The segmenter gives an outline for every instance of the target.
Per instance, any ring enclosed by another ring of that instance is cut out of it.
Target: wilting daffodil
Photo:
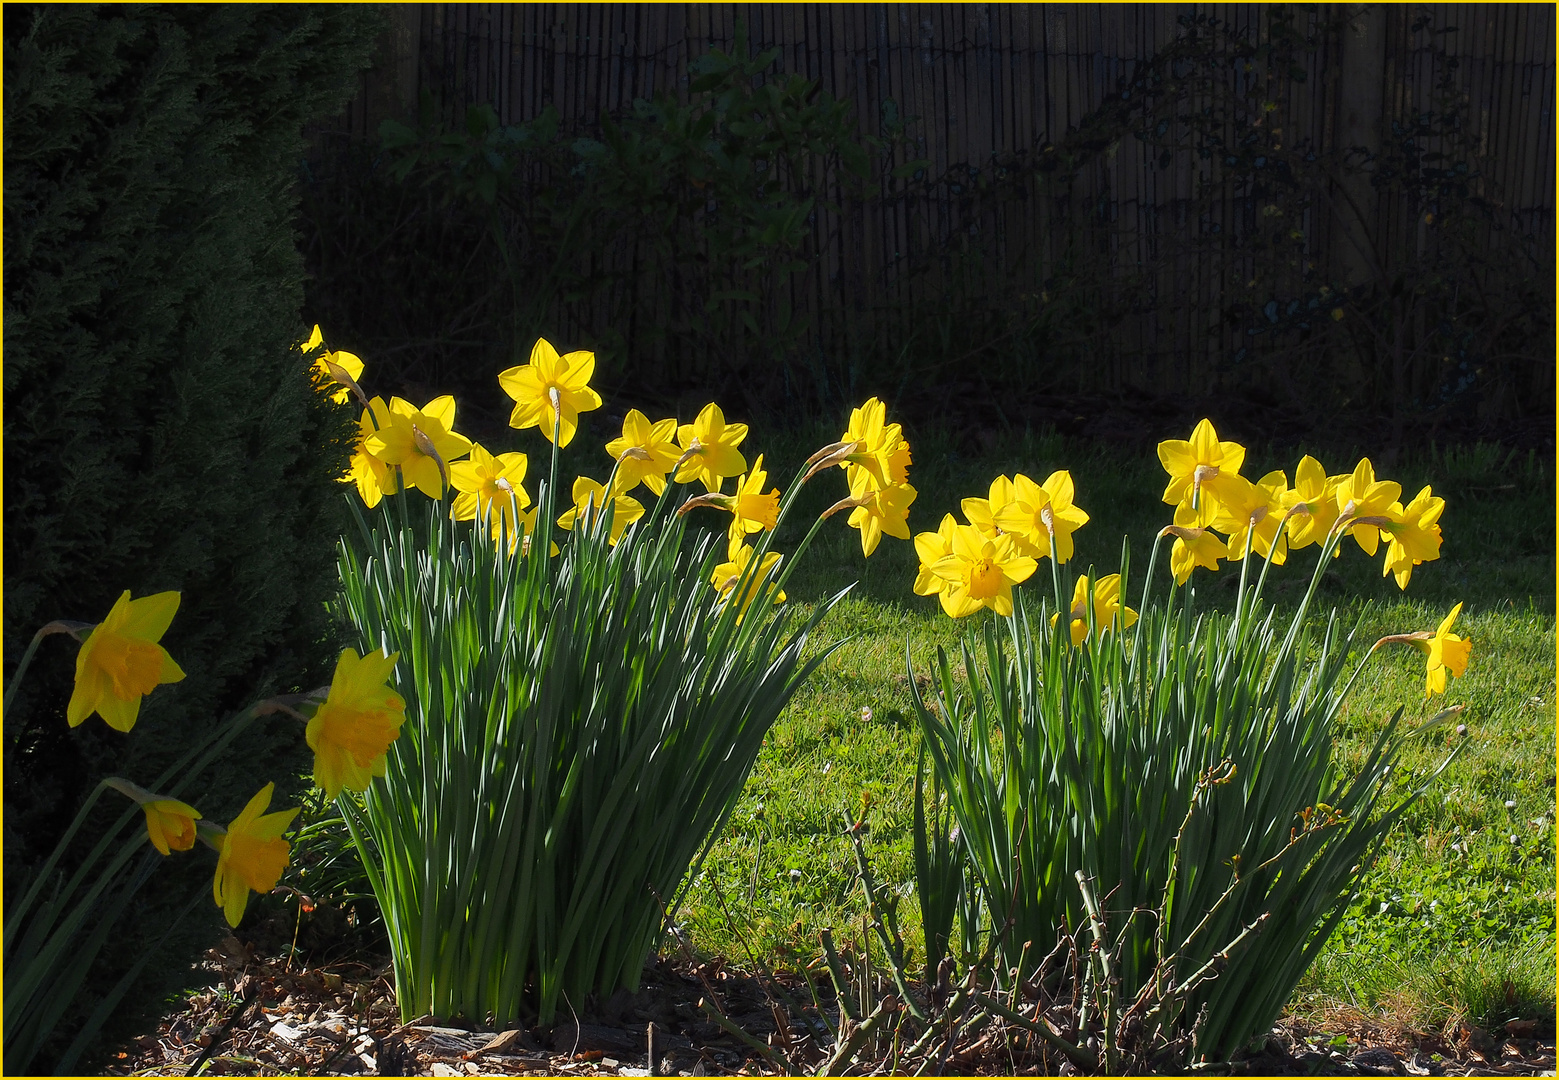
[[[853,410],[848,430],[841,436],[841,442],[856,442],[860,447],[840,461],[840,467],[847,469],[849,483],[852,493],[858,489],[857,477],[863,475],[869,477],[869,490],[880,491],[892,486],[904,484],[911,461],[910,444],[903,439],[901,424],[886,424],[886,405],[874,396]]]
[[[265,893],[273,889],[289,862],[290,845],[281,836],[298,812],[298,808],[266,814],[274,788],[274,783],[268,783],[250,801],[221,837],[219,853],[213,884],[214,900],[222,909],[230,926],[237,927],[247,906],[249,892]]]
[[[149,840],[162,855],[167,856],[174,850],[190,850],[197,837],[196,821],[202,817],[199,811],[183,802],[156,794],[122,777],[108,777],[103,782],[103,786],[116,790],[137,803],[144,812]]]
[[[1126,629],[1137,621],[1139,613],[1128,607],[1124,607],[1120,598],[1121,580],[1119,574],[1112,574],[1101,578],[1095,583],[1092,591],[1094,620],[1100,635],[1113,626],[1117,615],[1121,616],[1120,629]],[[1073,646],[1080,646],[1088,633],[1089,591],[1089,578],[1083,574],[1076,582],[1070,612],[1070,635]],[[1052,614],[1051,625],[1056,623],[1058,616]]]
[[[146,818],[149,840],[162,855],[167,856],[174,850],[184,851],[192,848],[196,838],[195,821],[202,817],[198,810],[180,801],[171,799],[153,799],[141,804]]]
[[[364,440],[364,450],[386,463],[400,467],[404,484],[418,488],[431,498],[441,499],[451,461],[467,454],[472,444],[469,439],[454,432],[455,402],[452,396],[443,394],[419,409],[397,396],[390,399],[389,423]]]
[[[493,455],[479,444],[472,443],[469,460],[453,463],[450,467],[450,482],[459,493],[451,506],[451,517],[457,520],[475,520],[479,515],[500,538],[507,538],[511,550],[519,541],[520,532],[514,514],[530,505],[531,500],[522,485],[528,465],[526,455],[516,452]]]
[[[693,423],[679,425],[678,442],[681,449],[680,459],[684,459],[677,469],[675,478],[680,484],[700,480],[709,492],[718,492],[724,478],[743,474],[747,468],[746,460],[737,449],[749,431],[745,423],[727,424],[719,405],[710,403],[702,409]]]
[[[1447,685],[1447,671],[1453,676],[1458,678],[1464,675],[1471,651],[1471,642],[1463,639],[1449,630],[1464,606],[1459,602],[1439,625],[1433,636],[1426,641],[1413,641],[1414,646],[1427,654],[1426,679],[1426,698],[1436,693],[1444,693]]]
[[[1217,510],[1204,496],[1211,493],[1215,502],[1221,502],[1229,478],[1238,474],[1244,460],[1245,448],[1234,442],[1220,441],[1210,420],[1204,418],[1197,424],[1189,441],[1167,440],[1158,445],[1158,455],[1170,478],[1163,495],[1163,501],[1172,504],[1185,502],[1197,511],[1196,526],[1205,526],[1212,523]]]
[[[398,737],[405,715],[405,700],[387,684],[399,654],[376,652],[361,657],[349,647],[340,654],[327,699],[317,707],[306,728],[306,742],[315,753],[314,781],[333,800],[344,789],[365,792],[373,777],[386,775],[388,748]]]
[[[132,729],[137,719],[142,697],[161,684],[181,681],[186,675],[159,643],[180,605],[180,592],[170,591],[132,600],[130,590],[125,590],[103,621],[94,627],[78,653],[74,689],[67,710],[68,725],[76,727],[96,711],[112,727],[124,733]]]
[[[368,450],[366,442],[380,430],[390,425],[390,407],[377,395],[360,417],[358,444],[350,462],[348,473],[342,479],[342,483],[355,483],[366,506],[370,508],[376,507],[385,494],[394,494],[398,489],[397,473],[394,468]]]
[[[554,347],[544,339],[538,339],[527,364],[507,369],[498,376],[501,388],[516,402],[509,421],[510,427],[521,429],[538,426],[546,438],[565,448],[572,439],[577,428],[579,414],[601,407],[601,397],[587,385],[594,371],[595,359],[593,352],[576,351],[560,356]]]
[[[1188,505],[1181,504],[1176,507],[1174,525],[1165,528],[1164,534],[1176,537],[1171,553],[1171,570],[1178,585],[1185,585],[1194,569],[1199,566],[1214,571],[1218,569],[1218,561],[1230,557],[1226,542],[1209,528],[1196,527],[1193,523],[1198,513]]]
[[[1283,514],[1289,517],[1287,536],[1289,549],[1298,549],[1325,542],[1338,517],[1336,490],[1345,478],[1340,476],[1328,477],[1320,463],[1313,456],[1305,455],[1296,468],[1294,487],[1281,495],[1280,504]]]
[[[732,543],[728,549],[728,561],[716,566],[710,580],[712,585],[722,598],[721,605],[730,603],[737,588],[752,562],[754,547],[743,543]],[[766,580],[781,560],[781,554],[772,551],[765,554],[757,569],[753,572],[736,601],[738,605],[737,623],[741,622],[752,602],[758,595],[760,583]],[[782,590],[773,595],[772,604],[785,603],[786,595]],[[772,585],[767,585],[765,591],[772,590]]]
[[[1441,541],[1441,530],[1437,522],[1444,508],[1444,500],[1431,494],[1431,487],[1426,485],[1405,508],[1394,502],[1387,512],[1388,524],[1385,528],[1389,543],[1382,574],[1394,574],[1400,589],[1406,589],[1413,567],[1424,562],[1438,560]]]
[[[1053,536],[1057,561],[1064,565],[1074,554],[1072,534],[1089,520],[1089,515],[1073,503],[1076,488],[1068,471],[1057,470],[1040,486],[1020,472],[1011,480],[1011,499],[997,508],[993,498],[994,524],[1002,531],[1012,535],[1019,552],[1037,559],[1050,556]]]
[[[606,506],[609,497],[605,485],[587,477],[580,476],[574,482],[572,491],[574,506],[559,518],[558,526],[569,531],[581,516],[591,516]],[[646,509],[637,500],[624,494],[611,495],[612,519],[609,541],[612,546],[618,542],[628,525],[642,517]]]
[[[642,481],[657,497],[665,490],[666,476],[676,464],[681,452],[675,442],[679,424],[673,417],[652,423],[638,409],[631,409],[624,418],[621,436],[606,444],[605,450],[619,463],[616,485],[620,491],[630,491]]]
[[[1273,470],[1255,484],[1242,477],[1225,477],[1222,490],[1220,511],[1213,524],[1227,535],[1227,558],[1234,562],[1244,558],[1248,539],[1253,550],[1276,565],[1282,565],[1286,559],[1287,541],[1281,530],[1283,522],[1282,496],[1287,490],[1286,476],[1282,470]]]
[[[343,351],[332,352],[327,349],[314,363],[312,373],[318,385],[325,386],[333,382],[340,387],[330,394],[332,402],[343,403],[349,399],[357,380],[361,378],[365,366],[355,354]],[[322,348],[324,344],[320,327],[316,323],[310,337],[298,347],[305,355],[317,348]],[[344,382],[339,376],[344,373],[351,382]]]
[[[869,557],[878,545],[884,532],[899,539],[911,539],[907,524],[908,509],[917,496],[916,488],[906,483],[891,484],[883,488],[877,488],[875,478],[863,468],[851,476],[851,498],[859,503],[852,510],[847,524],[860,530],[863,555]]]
[[[1038,565],[1036,560],[1017,551],[1012,537],[1005,535],[989,538],[975,525],[960,525],[954,530],[950,553],[938,560],[932,571],[948,585],[938,596],[945,612],[956,618],[970,614],[984,606],[1003,616],[1009,616],[1013,613],[1012,587],[1031,576]]]
[[[950,584],[936,574],[934,568],[941,559],[952,554],[953,538],[958,526],[953,514],[945,514],[936,532],[925,532],[915,535],[914,542],[920,565],[912,590],[918,595],[938,595]]]
[[[1390,508],[1399,498],[1401,492],[1400,485],[1392,481],[1377,481],[1370,460],[1366,458],[1360,461],[1352,474],[1343,479],[1336,489],[1336,498],[1340,518],[1350,522],[1345,529],[1368,555],[1374,556],[1378,548],[1380,528],[1387,523]]]

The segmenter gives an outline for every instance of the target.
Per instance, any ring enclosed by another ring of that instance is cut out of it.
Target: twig
[[[258,983],[252,983],[246,990],[242,1005],[234,1010],[185,1074],[191,1076],[197,1075],[244,1016],[260,998]]]
[[[852,839],[860,877],[867,900],[871,920],[890,962],[895,983],[906,1008],[916,1020],[924,1023],[927,1017],[912,996],[903,967],[904,946],[896,927],[885,924],[882,914],[884,909],[877,898],[875,883],[860,835],[860,830],[853,829],[848,832]]]
[[[875,1035],[887,1018],[898,1011],[898,1002],[891,994],[883,998],[866,1021],[854,1029],[846,1042],[837,1048],[821,1074],[829,1076],[843,1075],[839,1070],[847,1066],[861,1046],[869,1038]]]
[[[800,1071],[783,1052],[757,1039],[738,1025],[726,1017],[705,998],[701,998],[697,1006],[716,1024],[728,1033],[736,1037],[759,1052],[777,1069],[782,1069],[787,1075],[798,1075]]]
[[[1099,1063],[1096,1055],[1067,1041],[1051,1029],[1049,1023],[1041,1017],[1037,1022],[1028,1020],[977,989],[971,993],[971,999],[983,1008],[1011,1023],[1035,1034],[1061,1052],[1080,1069],[1089,1072],[1097,1069]]]
[[[841,962],[833,941],[832,928],[824,927],[819,932],[820,939],[825,951],[825,957],[835,986],[836,994],[842,1012],[851,1020],[857,1022],[861,1022],[861,1012],[846,988]]]

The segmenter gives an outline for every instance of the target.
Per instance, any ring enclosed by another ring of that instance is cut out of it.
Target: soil
[[[806,982],[798,976],[767,981],[730,968],[722,960],[658,959],[647,968],[639,993],[620,992],[546,1028],[515,1026],[500,1032],[448,1018],[421,1017],[402,1024],[396,1011],[392,975],[386,961],[361,954],[322,963],[289,961],[287,948],[231,936],[207,954],[203,967],[213,986],[193,994],[151,1032],[113,1054],[107,1075],[415,1075],[690,1076],[776,1073],[774,1047],[814,1072],[825,1062],[800,1020],[790,1021],[780,999],[811,1000]],[[1493,1033],[1461,1024],[1439,1033],[1395,1030],[1357,1018],[1339,1017],[1322,1025],[1284,1019],[1253,1054],[1205,1070],[1213,1075],[1332,1076],[1501,1076],[1554,1075],[1554,1025],[1515,1020]],[[991,1026],[945,1056],[940,1073],[961,1075],[1039,1075],[1068,1072],[1066,1063],[1031,1046],[1017,1029]],[[848,1069],[849,1074],[888,1071],[888,1050],[879,1061]],[[746,1033],[757,1046],[745,1042],[732,1028]]]

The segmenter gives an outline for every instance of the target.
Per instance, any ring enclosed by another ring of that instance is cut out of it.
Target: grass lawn
[[[1474,644],[1468,673],[1432,702],[1424,699],[1423,655],[1403,647],[1381,652],[1361,678],[1343,718],[1339,757],[1352,763],[1399,704],[1421,721],[1447,704],[1465,703],[1465,736],[1448,730],[1414,745],[1397,784],[1405,785],[1463,743],[1460,755],[1389,840],[1292,1008],[1308,1015],[1349,1009],[1423,1030],[1459,1015],[1489,1025],[1513,1016],[1552,1016],[1554,1007],[1555,649],[1554,477],[1548,461],[1482,447],[1376,463],[1378,477],[1402,482],[1405,501],[1427,482],[1445,499],[1442,558],[1417,568],[1405,594],[1350,540],[1324,580],[1314,610],[1358,622],[1359,655],[1381,634],[1433,629],[1456,602],[1465,602],[1455,629]],[[912,544],[887,537],[868,561],[841,516],[828,524],[787,588],[793,602],[803,606],[854,580],[858,586],[824,625],[825,637],[846,642],[790,705],[772,731],[733,819],[707,861],[680,916],[693,950],[791,970],[816,959],[820,927],[862,942],[863,905],[845,825],[870,800],[870,851],[880,880],[900,896],[900,923],[918,938],[912,865],[912,790],[918,740],[909,694],[911,673],[924,673],[936,645],[951,647],[988,612],[957,623],[910,589],[917,563]],[[910,480],[920,493],[910,515],[911,532],[928,531],[965,496],[983,496],[994,475],[1022,471],[1040,482],[1056,468],[1069,468],[1090,523],[1077,533],[1077,569],[1118,570],[1122,535],[1131,537],[1134,571],[1145,570],[1149,541],[1171,512],[1160,500],[1165,476],[1150,450],[1130,452],[1029,434],[969,457],[934,439],[916,440]],[[1292,610],[1318,555],[1312,546],[1271,572],[1266,597]],[[838,433],[819,431],[815,437],[764,446],[759,431],[743,450],[766,450],[771,476],[783,484],[790,466]],[[1200,606],[1227,606],[1237,581],[1238,568],[1193,577]],[[1304,448],[1250,448],[1243,473],[1254,478],[1275,467],[1292,472]],[[843,474],[813,481],[805,495],[813,513],[843,495]],[[1312,451],[1333,474],[1352,470],[1360,450]],[[778,549],[792,548],[812,515],[798,512],[787,524]]]

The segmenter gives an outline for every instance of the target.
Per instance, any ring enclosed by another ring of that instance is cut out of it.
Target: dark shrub
[[[51,847],[91,786],[108,773],[151,781],[192,741],[259,695],[328,681],[331,629],[324,604],[334,592],[333,550],[343,506],[336,480],[344,466],[353,418],[312,391],[300,353],[302,265],[293,228],[304,122],[333,114],[352,94],[383,16],[374,8],[194,5],[67,6],[16,5],[5,10],[4,349],[5,530],[4,651],[8,678],[34,630],[51,619],[101,620],[121,591],[181,590],[183,604],[164,643],[189,677],[150,695],[131,735],[114,733],[95,716],[73,732],[64,723],[76,648],[63,637],[47,639],[6,722],[5,869],[8,899]],[[279,781],[278,805],[295,793],[305,752],[297,725],[259,724],[252,727],[194,795],[206,816],[225,822],[266,779]],[[112,935],[86,996],[112,985],[115,974],[159,938],[197,890],[210,890],[211,853],[198,851],[162,865]],[[130,1001],[157,1004],[222,922],[214,906],[202,905],[180,925]]]

